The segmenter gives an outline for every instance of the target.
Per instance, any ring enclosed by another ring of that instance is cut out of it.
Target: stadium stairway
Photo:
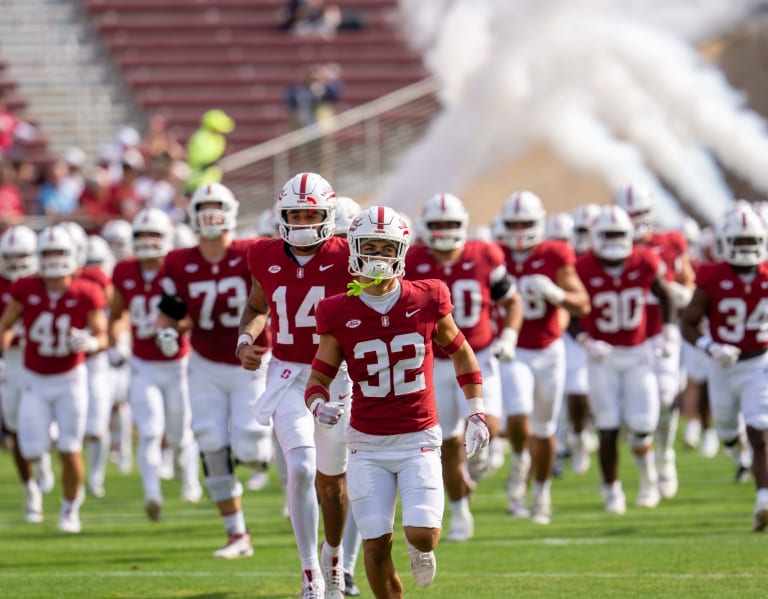
[[[284,0],[85,0],[86,8],[145,114],[162,113],[168,117],[169,127],[181,140],[186,140],[198,125],[201,114],[213,106],[225,110],[234,117],[237,127],[229,137],[228,153],[265,141],[288,131],[288,115],[283,103],[285,86],[297,79],[300,67],[315,63],[335,62],[341,65],[345,91],[336,111],[356,106],[424,78],[426,74],[419,55],[407,48],[397,29],[397,0],[338,0],[341,9],[355,11],[367,25],[360,31],[341,31],[330,39],[314,36],[299,36],[279,29]]]

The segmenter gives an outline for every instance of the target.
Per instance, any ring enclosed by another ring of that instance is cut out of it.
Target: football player
[[[547,525],[551,520],[551,477],[556,456],[555,435],[563,396],[565,377],[565,350],[562,336],[568,314],[581,318],[589,312],[589,298],[574,268],[575,258],[573,250],[567,243],[557,240],[544,240],[545,212],[539,197],[529,191],[520,191],[512,194],[504,203],[501,214],[505,229],[504,252],[508,271],[516,278],[523,302],[524,319],[520,333],[516,360],[504,367],[509,391],[504,397],[507,416],[507,430],[514,453],[509,482],[509,514],[516,517],[531,517],[533,523]],[[529,470],[534,480],[530,513],[524,504]]]
[[[729,212],[722,226],[724,261],[702,265],[697,274],[697,286],[692,300],[683,314],[682,331],[684,338],[710,357],[708,379],[713,419],[719,436],[727,447],[737,444],[740,433],[740,417],[745,421],[748,441],[753,451],[752,468],[757,490],[753,518],[753,531],[764,531],[768,525],[768,382],[766,375],[768,371],[768,269],[766,247],[768,237],[764,223],[751,209],[743,207]],[[709,319],[709,333],[703,333],[700,325],[705,317]]]
[[[287,465],[287,496],[290,517],[300,554],[304,597],[342,597],[344,592],[342,537],[348,506],[346,483],[347,453],[343,425],[335,429],[316,428],[312,416],[304,406],[303,395],[319,338],[315,331],[315,309],[321,298],[346,290],[349,247],[345,239],[333,236],[337,196],[330,184],[317,173],[298,173],[285,184],[277,200],[279,238],[255,240],[248,253],[248,261],[253,284],[241,321],[236,353],[246,370],[260,367],[262,360],[260,344],[254,341],[267,325],[268,316],[274,344],[273,357],[267,375],[267,391],[257,401],[256,416],[262,424],[273,420],[275,433]],[[334,399],[349,404],[352,384],[343,368],[331,388]],[[317,497],[322,511],[326,538],[321,551],[322,569],[317,553],[319,515]]]
[[[19,403],[22,391],[23,354],[20,342],[24,334],[23,329],[19,326],[13,333],[12,340],[1,359],[0,398],[4,426],[11,441],[15,464],[25,491],[25,517],[28,522],[37,523],[42,521],[42,493],[49,492],[52,488],[55,480],[51,469],[50,454],[47,450],[39,460],[37,478],[33,474],[32,464],[22,456],[17,437]],[[14,281],[38,274],[37,237],[33,230],[23,225],[16,225],[7,229],[0,238],[0,308],[4,309],[11,299],[9,290]]]
[[[438,280],[401,281],[410,235],[404,220],[391,208],[372,206],[356,217],[349,229],[350,254],[349,271],[356,276],[349,291],[320,301],[316,316],[320,341],[305,392],[306,404],[320,426],[339,427],[347,406],[332,393],[332,379],[345,356],[354,382],[351,420],[348,429],[350,479],[356,482],[349,489],[352,509],[364,540],[364,560],[369,584],[376,598],[402,598],[403,588],[391,556],[395,508],[398,491],[402,502],[402,518],[412,572],[418,586],[428,586],[434,578],[436,567],[434,550],[440,535],[444,501],[439,450],[442,442],[434,393],[432,365],[433,340],[451,357],[455,375],[469,405],[465,440],[469,457],[487,445],[489,436],[483,410],[482,377],[476,357],[451,316],[453,308],[447,286]]]
[[[498,434],[502,413],[502,393],[498,362],[493,353],[497,349],[502,360],[509,361],[514,358],[517,337],[522,321],[522,303],[506,267],[503,253],[498,245],[480,240],[468,240],[468,215],[461,200],[453,194],[441,193],[430,197],[423,206],[420,220],[422,243],[410,248],[407,255],[405,277],[409,280],[440,279],[448,286],[454,307],[453,318],[477,357],[483,376],[485,412],[491,434]],[[446,540],[459,542],[468,540],[474,534],[474,521],[469,506],[469,496],[475,484],[465,476],[467,461],[463,445],[467,414],[466,402],[452,375],[453,365],[452,359],[439,348],[434,348],[435,395],[443,438],[441,451],[444,480],[451,513],[451,521]],[[489,455],[484,451],[469,463],[470,472],[477,481],[489,468]],[[491,303],[500,303],[505,315],[498,341],[495,346],[491,315]]]
[[[198,502],[202,494],[198,478],[198,458],[192,433],[187,370],[189,355],[188,335],[179,336],[179,352],[173,357],[164,356],[155,342],[155,323],[162,294],[158,275],[166,255],[172,248],[172,223],[164,211],[154,208],[141,211],[133,221],[133,239],[134,257],[117,263],[113,275],[114,289],[109,320],[110,362],[117,367],[130,360],[132,375],[128,398],[136,423],[138,434],[137,460],[143,483],[146,513],[150,520],[157,521],[162,517],[163,499],[160,483],[161,445],[164,437],[176,456],[182,480],[182,500]],[[130,319],[130,343],[127,347],[121,343],[123,315],[127,313]]]
[[[189,359],[189,385],[193,432],[202,456],[205,482],[210,496],[216,504],[228,535],[227,544],[213,553],[215,558],[234,559],[254,555],[241,504],[242,486],[235,475],[234,467],[237,462],[253,468],[266,469],[272,455],[271,427],[257,422],[255,404],[265,385],[265,370],[269,355],[269,338],[265,335],[258,341],[264,352],[264,367],[250,372],[243,371],[232,349],[236,344],[239,317],[247,301],[251,283],[247,262],[247,250],[251,241],[233,239],[239,204],[230,190],[222,184],[212,182],[197,189],[191,197],[188,209],[190,223],[200,237],[198,246],[173,250],[166,255],[160,275],[162,293],[156,325],[156,341],[161,352],[166,358],[178,358],[183,345],[180,339],[186,317],[192,322],[190,340],[192,350]]]
[[[647,304],[648,315],[647,319],[648,333],[654,345],[655,356],[654,367],[659,388],[660,412],[658,429],[655,434],[655,453],[659,478],[659,489],[663,498],[675,497],[678,487],[678,479],[675,457],[674,444],[679,418],[679,397],[681,389],[680,364],[681,338],[678,326],[669,322],[665,328],[655,296],[650,295]],[[634,243],[649,248],[659,256],[664,269],[664,275],[678,309],[683,308],[690,298],[695,276],[687,254],[687,241],[679,231],[656,232],[654,226],[654,199],[650,191],[631,184],[618,190],[614,196],[614,203],[625,211],[631,218],[634,228]]]
[[[633,224],[626,212],[616,205],[603,207],[593,223],[593,249],[578,259],[576,269],[590,296],[592,309],[588,317],[572,322],[573,332],[588,354],[589,402],[593,418],[600,437],[599,451],[606,511],[617,514],[626,513],[626,500],[618,474],[618,437],[621,426],[628,430],[629,443],[640,474],[639,494],[635,502],[638,507],[655,508],[660,500],[658,477],[653,452],[653,435],[659,420],[659,390],[654,371],[654,348],[647,332],[647,297],[652,293],[658,300],[663,323],[671,323],[674,307],[664,280],[664,273],[659,256],[649,248],[633,244]]]
[[[76,246],[68,231],[62,225],[45,228],[38,237],[39,276],[18,279],[10,289],[11,298],[0,320],[0,353],[8,347],[15,323],[21,319],[25,329],[23,388],[19,405],[17,434],[22,456],[29,461],[38,461],[50,445],[50,426],[55,421],[58,427],[57,447],[62,464],[62,507],[58,524],[60,531],[78,534],[81,530],[79,511],[82,502],[84,466],[81,453],[88,407],[88,379],[84,363],[86,355],[103,351],[107,344],[106,299],[103,289],[94,283],[75,276],[78,267]]]

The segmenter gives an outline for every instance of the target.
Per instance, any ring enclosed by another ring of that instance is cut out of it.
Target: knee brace
[[[202,459],[205,476],[205,482],[212,500],[218,502],[242,496],[243,491],[242,486],[235,476],[229,447],[225,447],[215,451],[205,452],[201,452]]]
[[[653,433],[647,433],[631,432],[628,440],[630,448],[634,450],[646,448],[650,446],[652,442],[653,438]]]

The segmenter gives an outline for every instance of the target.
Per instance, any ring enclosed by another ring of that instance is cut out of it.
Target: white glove
[[[491,350],[493,354],[500,362],[510,362],[514,360],[516,355],[516,347],[518,339],[518,332],[515,330],[507,327],[503,329],[499,337],[493,342]]]
[[[72,352],[77,353],[82,351],[89,354],[97,352],[99,348],[98,340],[87,331],[82,329],[71,328],[68,337],[67,342],[68,346]]]
[[[738,360],[741,351],[738,347],[728,344],[715,343],[710,336],[703,336],[696,340],[696,347],[700,349],[710,356],[718,365],[725,368],[734,365]]]
[[[677,309],[683,309],[687,307],[693,296],[693,290],[681,284],[671,280],[667,285],[668,290]]]
[[[170,358],[176,356],[179,351],[179,333],[175,329],[168,327],[159,330],[156,335],[156,343],[158,347],[163,355]]]
[[[474,456],[489,443],[490,436],[484,412],[482,410],[482,399],[478,398],[470,399],[470,415],[468,419],[465,435],[465,443],[467,459],[471,459]]]
[[[118,345],[112,346],[107,349],[107,353],[109,362],[111,366],[115,367],[119,367],[123,365],[127,360],[128,356],[123,347],[119,343]]]
[[[580,333],[577,337],[577,341],[585,348],[588,354],[589,358],[596,362],[600,362],[613,352],[613,346],[604,341],[591,338],[587,333]]]
[[[535,274],[526,277],[526,285],[527,291],[530,295],[543,298],[550,303],[557,306],[561,305],[565,298],[566,292],[561,288],[547,276],[542,274]]]
[[[332,428],[338,423],[345,412],[345,407],[343,402],[337,401],[330,401],[326,402],[324,399],[317,397],[310,406],[310,410],[319,425],[324,428]]]

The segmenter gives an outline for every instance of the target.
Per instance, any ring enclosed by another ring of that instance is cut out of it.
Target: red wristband
[[[334,367],[334,366],[318,358],[314,358],[311,365],[312,369],[332,379],[335,378],[339,368],[338,366]]]
[[[440,346],[443,351],[448,355],[454,354],[463,344],[465,340],[464,334],[460,330],[452,341],[446,346]]]
[[[328,390],[324,386],[320,385],[312,385],[305,390],[305,406],[308,399],[314,395],[321,394],[326,402],[330,400],[330,396]]]
[[[481,371],[474,371],[467,373],[461,374],[456,376],[457,381],[460,387],[470,384],[482,384],[482,375]]]

